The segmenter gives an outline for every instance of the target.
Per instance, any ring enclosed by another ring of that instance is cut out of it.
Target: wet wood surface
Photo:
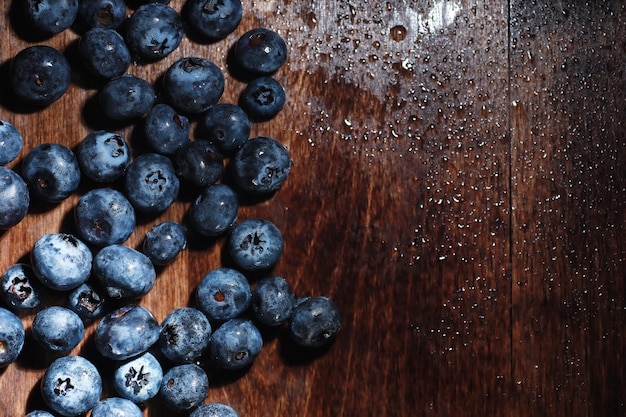
[[[207,401],[227,402],[243,417],[273,415],[316,416],[617,416],[626,413],[624,245],[625,228],[626,164],[624,132],[626,88],[626,11],[623,2],[509,1],[339,1],[259,0],[244,3],[244,18],[236,31],[221,42],[206,44],[186,37],[177,51],[161,61],[128,69],[156,84],[166,68],[178,58],[195,54],[215,61],[227,75],[223,102],[234,102],[245,84],[229,74],[224,55],[244,30],[261,25],[281,32],[291,49],[288,63],[275,75],[289,92],[286,107],[275,119],[253,125],[253,133],[274,136],[288,147],[295,165],[285,186],[269,200],[240,208],[239,218],[264,217],[280,227],[286,242],[284,255],[273,272],[288,279],[298,294],[322,294],[334,298],[343,313],[343,328],[335,344],[322,352],[304,352],[288,342],[281,331],[266,335],[264,350],[249,371],[235,375],[213,375]],[[141,150],[135,125],[108,124],[98,116],[95,88],[79,76],[60,100],[41,112],[22,112],[7,100],[7,79],[2,77],[0,117],[15,124],[25,137],[25,149],[11,167],[18,170],[25,153],[40,143],[57,142],[73,147],[89,132],[102,127],[120,132]],[[174,263],[160,270],[155,288],[140,301],[161,321],[171,309],[193,303],[193,291],[205,273],[222,265],[223,238],[209,243],[196,237]],[[27,259],[33,244],[43,233],[74,230],[72,214],[79,193],[56,205],[35,203],[25,220],[0,236],[0,271]],[[20,359],[0,372],[0,415],[18,416],[43,405],[37,386],[47,363],[30,338]],[[17,52],[31,44],[5,0],[0,26],[2,72]],[[142,217],[127,244],[139,248],[146,230],[163,219],[183,221],[192,197],[188,195],[160,216]],[[71,30],[37,43],[53,45],[71,55],[80,33]],[[85,341],[72,352],[99,361],[91,340],[92,323]],[[156,400],[144,410],[147,417],[171,415]],[[22,313],[27,330],[34,313]],[[171,6],[180,11],[183,1],[172,0]]]

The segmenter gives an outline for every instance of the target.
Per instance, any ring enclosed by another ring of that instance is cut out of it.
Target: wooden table
[[[289,63],[275,75],[289,91],[286,109],[273,120],[253,126],[253,133],[274,136],[289,148],[295,165],[282,190],[265,203],[240,208],[240,218],[263,217],[274,221],[285,235],[286,249],[274,273],[288,279],[298,293],[332,296],[343,312],[343,329],[335,344],[322,354],[305,354],[285,341],[280,332],[267,336],[265,347],[250,371],[236,377],[214,376],[207,400],[229,402],[243,416],[569,416],[617,416],[626,414],[625,321],[626,147],[626,10],[623,2],[514,1],[339,1],[257,0],[245,3],[245,16],[237,31],[218,44],[198,44],[186,38],[174,54],[150,66],[134,66],[128,71],[154,82],[173,61],[188,54],[207,57],[219,64],[228,77],[223,102],[233,102],[244,85],[228,74],[223,55],[241,33],[257,25],[272,28],[284,35],[290,47]],[[39,113],[18,113],[4,102],[0,116],[14,123],[25,136],[25,150],[11,167],[17,169],[27,151],[42,142],[56,142],[74,147],[89,131],[103,127],[117,130],[138,146],[133,125],[99,125],[93,115],[96,90],[77,81],[59,101]],[[194,239],[187,250],[172,264],[160,270],[156,288],[140,301],[160,320],[172,309],[192,303],[192,292],[205,273],[221,265],[222,239],[210,244]],[[72,212],[77,194],[57,205],[35,204],[25,220],[0,236],[0,270],[27,258],[34,241],[44,233],[73,230]],[[37,386],[46,360],[31,358],[37,350],[29,340],[21,359],[0,373],[0,415],[17,417],[42,404]],[[0,21],[2,69],[5,73],[10,58],[31,42],[16,36],[7,1]],[[158,217],[143,218],[127,244],[137,248],[151,225],[165,219],[182,220],[191,201],[187,198]],[[79,34],[69,31],[41,42],[70,52]],[[91,337],[71,353],[95,357]],[[146,416],[171,416],[156,402],[145,411]],[[28,329],[33,313],[21,315]],[[180,11],[182,0],[172,0],[171,5]]]

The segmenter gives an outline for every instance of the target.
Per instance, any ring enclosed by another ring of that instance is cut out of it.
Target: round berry
[[[239,316],[247,309],[250,304],[251,296],[251,290],[247,278],[240,272],[231,268],[222,267],[211,271],[203,277],[197,289],[196,299],[199,309],[203,311],[210,320],[215,321],[225,321]]]
[[[136,210],[146,213],[157,213],[162,212],[172,205],[178,196],[180,183],[171,160],[166,156],[155,153],[146,153],[138,156],[132,161],[127,170],[124,180],[124,190],[127,197]]]
[[[101,130],[88,133],[80,143],[76,154],[81,171],[86,176],[92,180],[99,183],[107,183],[112,182],[122,177],[125,173],[127,168],[130,163],[130,151],[126,141],[122,136],[117,133]]]
[[[146,116],[144,128],[145,137],[148,144],[155,152],[166,155],[172,154],[189,141],[190,124],[188,118],[177,113],[175,109],[164,103],[159,103],[154,106]]]
[[[38,312],[35,317],[32,324],[32,336],[42,347],[51,352],[58,354],[64,354],[69,352],[80,343],[84,336],[85,331],[83,322],[79,316],[73,311],[67,308],[59,306],[51,306],[43,309]]]
[[[228,250],[233,261],[239,267],[244,270],[253,271],[268,270],[276,264],[282,255],[284,246],[283,238],[278,228],[271,222],[267,220],[255,218],[245,220],[234,226],[227,244]]]
[[[155,91],[152,85],[142,78],[137,77],[131,74],[125,74],[109,80],[100,91],[98,95],[100,106],[104,114],[109,118],[115,120],[127,120],[139,117],[147,113],[153,106],[155,99]]]
[[[156,280],[156,272],[152,263],[148,257],[142,253],[130,247],[119,244],[113,244],[103,248],[93,257],[93,274],[99,281],[105,289],[109,297],[114,298],[138,298],[148,293],[153,287]]]
[[[5,165],[14,160],[21,152],[23,148],[23,138],[21,134],[15,126],[9,122],[4,120],[0,120],[0,165]]]
[[[77,16],[78,10],[78,0],[25,0],[23,3],[24,13],[30,28],[42,35],[49,37],[62,32],[73,24]]]
[[[157,358],[149,352],[145,352],[120,364],[114,371],[113,380],[114,389],[120,396],[138,404],[142,404],[155,397],[159,391],[163,376],[163,370]]]
[[[173,367],[164,374],[159,393],[159,397],[166,407],[176,412],[186,412],[200,405],[207,398],[209,385],[208,377],[205,371],[197,365],[193,364],[181,364]]]
[[[166,265],[174,261],[178,254],[186,248],[187,244],[185,228],[180,223],[172,221],[165,221],[152,227],[146,234],[143,245],[143,253],[148,256],[154,265]]]
[[[124,398],[114,397],[110,397],[100,400],[93,408],[90,417],[143,417],[143,411],[133,402]]]
[[[188,417],[239,417],[237,413],[233,408],[228,405],[220,403],[206,403],[208,404],[203,404],[194,410]]]
[[[203,189],[200,194],[193,203],[189,210],[189,220],[195,231],[205,236],[218,236],[223,234],[229,230],[235,222],[237,218],[239,205],[237,196],[230,186],[223,184],[214,184]]]
[[[158,343],[161,351],[164,356],[175,363],[191,363],[197,360],[204,352],[209,342],[212,328],[208,319],[200,310],[189,307],[183,307],[172,310],[161,323],[161,329]]]
[[[76,21],[86,29],[95,28],[117,29],[122,23],[126,17],[126,3],[122,0],[80,0],[77,14]]]
[[[91,74],[104,79],[110,79],[124,74],[129,67],[131,62],[131,56],[123,38],[116,30],[107,28],[97,27],[89,30],[81,37],[78,43],[78,54],[82,63]]]
[[[243,8],[241,0],[188,0],[186,4],[186,21],[193,30],[202,37],[212,41],[222,39],[235,30],[241,21],[243,13]]]
[[[237,152],[232,159],[231,163],[234,182],[240,189],[253,195],[266,196],[271,194],[278,190],[287,179],[292,165],[290,154],[286,147],[275,139],[263,136],[257,136],[247,141]]]
[[[18,310],[30,310],[38,307],[41,303],[46,293],[45,287],[41,283],[30,265],[25,263],[18,263],[9,267],[4,273],[1,278],[2,298],[11,309]]]
[[[286,61],[288,52],[286,43],[278,33],[266,28],[254,28],[243,34],[237,41],[234,47],[234,56],[238,64],[244,69],[253,73],[266,74],[272,73],[279,69]]]
[[[219,368],[231,370],[251,366],[263,347],[263,340],[260,331],[251,321],[243,319],[231,319],[223,324],[215,330],[211,338],[209,346],[209,358],[212,364]]]
[[[39,279],[46,287],[59,291],[65,291],[75,289],[87,280],[91,273],[93,256],[89,247],[75,236],[67,233],[49,233],[39,238],[35,243],[30,255],[32,268]]]
[[[224,159],[221,153],[210,142],[203,140],[196,140],[188,142],[177,151],[174,156],[174,163],[176,170],[176,174],[183,180],[200,187],[204,187],[216,183],[222,176],[224,169]]]
[[[163,78],[163,88],[165,97],[174,108],[181,112],[189,114],[199,114],[207,110],[221,98],[225,85],[224,76],[219,68],[210,60],[198,57],[184,57],[173,63],[167,70]]]
[[[182,20],[177,11],[165,4],[150,2],[139,6],[128,19],[125,32],[125,38],[130,50],[140,57],[149,60],[156,60],[164,58],[175,50],[179,45],[183,36]]]
[[[251,310],[256,320],[260,323],[267,326],[277,326],[282,324],[288,320],[291,315],[295,305],[296,297],[290,285],[284,278],[273,276],[264,278],[257,283],[252,292]]]
[[[252,120],[259,121],[269,120],[278,114],[284,106],[286,101],[286,94],[284,89],[280,82],[271,77],[267,76],[253,79],[245,87],[241,93],[239,99],[240,105],[246,112]]]
[[[289,323],[289,333],[292,339],[298,344],[307,347],[321,347],[328,344],[334,340],[341,328],[341,316],[338,307],[330,298],[322,296],[314,296],[308,298],[297,304],[292,313]]]
[[[31,194],[40,199],[50,202],[58,202],[63,200],[70,196],[78,187],[80,183],[81,175],[80,167],[77,159],[74,153],[67,147],[63,145],[55,143],[47,143],[35,147],[25,156],[22,166],[22,176],[26,182],[31,192]]]
[[[220,150],[223,154],[229,154],[240,148],[248,139],[250,134],[251,126],[249,118],[245,111],[237,105],[226,103],[218,103],[205,112],[201,121],[203,127],[208,140]]]
[[[19,317],[12,312],[4,308],[0,307],[0,368],[4,367],[16,360],[23,348],[25,336],[25,332],[23,324]]]
[[[99,317],[103,314],[106,303],[105,297],[90,283],[86,282],[75,289],[69,294],[68,300],[69,308],[85,320],[90,320]]]
[[[27,214],[30,204],[30,194],[26,183],[21,176],[12,170],[4,166],[0,166],[0,200],[2,203],[0,206],[0,230],[6,230],[18,224]]]

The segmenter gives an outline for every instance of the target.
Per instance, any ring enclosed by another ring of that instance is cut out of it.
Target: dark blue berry
[[[89,30],[81,37],[78,43],[78,54],[82,63],[91,74],[104,79],[110,79],[124,74],[129,67],[131,62],[131,56],[123,38],[118,32],[113,29],[97,27]]]
[[[168,157],[155,153],[146,153],[140,155],[133,160],[127,170],[124,180],[124,186],[125,194],[136,210],[147,213],[157,213],[162,212],[172,205],[178,196],[180,186],[180,182],[177,176],[173,165]]]
[[[243,34],[237,41],[234,48],[234,56],[238,64],[244,69],[253,73],[266,74],[272,73],[279,69],[286,61],[288,53],[287,45],[284,40],[278,33],[266,28],[254,28]]]
[[[207,140],[217,147],[222,153],[229,154],[240,148],[249,138],[251,127],[249,118],[245,111],[240,107],[236,105],[227,103],[218,103],[206,111],[201,120],[201,122],[207,136]]]
[[[81,416],[94,407],[99,400],[102,390],[102,379],[98,370],[93,363],[81,356],[65,356],[55,359],[46,370],[40,383],[41,393],[45,404],[56,413],[68,417]]]
[[[282,85],[275,79],[268,76],[253,79],[247,84],[241,93],[239,100],[240,105],[253,121],[262,121],[270,119],[277,115],[281,111],[285,104],[286,100],[286,94]]]
[[[33,45],[22,50],[11,60],[9,78],[10,86],[17,97],[28,105],[36,107],[46,107],[59,99],[69,88],[71,76],[71,69],[69,63],[63,54],[56,49],[46,45]]]
[[[20,318],[12,312],[4,308],[0,307],[0,368],[2,368],[13,362],[17,359],[23,348],[25,336],[25,332],[23,324]]]
[[[143,417],[143,413],[137,404],[127,399],[116,397],[109,397],[101,400],[94,406],[89,417]]]
[[[276,264],[282,255],[284,246],[283,238],[278,228],[271,221],[255,218],[243,220],[234,227],[227,243],[230,255],[234,263],[243,270],[254,271],[268,270]]]
[[[256,320],[260,323],[267,326],[277,326],[282,324],[288,320],[291,315],[295,305],[296,297],[289,283],[282,277],[273,276],[264,278],[257,283],[252,292],[251,310]]]
[[[30,256],[33,270],[39,279],[46,287],[59,291],[65,291],[75,289],[89,278],[92,266],[92,253],[88,246],[74,235],[66,233],[49,233],[39,238],[35,243]]]
[[[186,21],[193,30],[202,37],[211,41],[222,39],[234,31],[240,23],[243,13],[243,8],[241,0],[188,0],[185,6],[185,15]]]
[[[130,50],[140,57],[149,60],[156,60],[164,58],[175,50],[179,45],[183,36],[182,19],[176,10],[164,4],[158,3],[147,3],[138,7],[128,19],[125,31],[125,38]]]
[[[130,74],[125,74],[111,79],[103,86],[98,95],[100,106],[104,114],[109,118],[115,120],[127,120],[139,117],[147,113],[153,106],[155,99],[155,92],[153,87],[148,81]]]
[[[183,180],[200,187],[204,187],[216,183],[222,176],[224,169],[224,160],[223,156],[216,147],[206,140],[195,140],[188,142],[179,149],[174,156],[174,163],[177,175]]]
[[[41,410],[34,410],[30,412],[24,417],[55,417],[55,416],[47,411]]]
[[[246,310],[250,304],[251,298],[251,289],[247,279],[241,272],[231,268],[222,267],[211,271],[204,276],[198,286],[196,297],[198,308],[212,321],[224,321],[238,317]]]
[[[77,14],[76,21],[86,29],[95,28],[117,29],[122,23],[126,17],[126,3],[122,0],[80,0]]]
[[[95,347],[104,357],[115,360],[124,360],[132,358],[146,352],[158,340],[160,327],[152,313],[144,307],[137,305],[126,305],[111,312],[102,317],[96,327],[94,334]]]
[[[191,114],[198,114],[207,110],[221,98],[225,85],[224,76],[219,67],[208,59],[197,57],[185,57],[173,63],[167,70],[163,78],[163,88],[164,94],[170,105],[182,113]]]
[[[36,314],[32,324],[31,330],[33,338],[45,349],[56,354],[64,354],[69,352],[80,343],[84,336],[85,330],[84,325],[80,317],[73,311],[67,308],[59,306],[50,306],[41,310]]]
[[[206,236],[218,236],[227,232],[237,219],[239,205],[237,196],[233,190],[228,185],[222,184],[214,184],[203,189],[191,206],[189,210],[189,219],[194,231]]]
[[[209,346],[209,358],[212,364],[218,368],[230,370],[239,369],[250,366],[254,361],[262,349],[263,341],[260,331],[251,321],[243,319],[232,319],[224,323],[213,332]]]
[[[2,298],[11,309],[18,310],[30,310],[38,307],[41,303],[46,293],[46,288],[42,285],[29,264],[22,263],[18,263],[10,266],[3,274],[1,280]]]
[[[330,298],[322,296],[313,296],[304,300],[295,307],[289,321],[289,333],[294,342],[302,346],[315,348],[327,345],[335,339],[341,328],[341,316],[338,307]]]
[[[237,413],[233,408],[228,405],[220,403],[208,403],[200,406],[193,411],[188,417],[239,417]]]
[[[100,247],[112,244],[119,244],[125,242],[130,236],[135,228],[136,220],[134,208],[123,193],[111,188],[96,188],[89,191],[80,197],[74,211],[74,216],[77,233],[85,242]]]
[[[205,371],[197,365],[193,364],[181,364],[171,368],[164,374],[159,393],[159,397],[164,405],[168,408],[176,412],[186,412],[200,405],[207,398],[209,385],[208,377]]]
[[[76,154],[81,171],[88,178],[99,183],[107,183],[112,182],[122,177],[125,173],[127,168],[130,163],[130,151],[127,143],[123,137],[117,133],[101,130],[91,132],[85,136],[79,145]]]
[[[30,204],[30,195],[28,187],[22,177],[12,170],[4,166],[0,166],[0,200],[3,204],[0,204],[0,230],[6,230],[19,223],[27,214]]]
[[[186,233],[185,229],[180,223],[172,221],[165,221],[154,226],[147,232],[143,244],[143,252],[151,260],[154,265],[166,265],[172,262],[187,246]]]
[[[272,137],[258,136],[247,141],[237,152],[233,157],[231,163],[234,182],[242,190],[254,195],[270,195],[279,189],[288,177],[292,164],[290,154],[286,147]]]
[[[31,29],[40,34],[48,37],[60,33],[71,26],[77,18],[78,8],[78,0],[25,0],[23,3],[25,17]]]
[[[106,299],[96,287],[88,282],[86,282],[75,289],[69,294],[68,301],[69,308],[85,320],[90,320],[102,316],[106,305]]]
[[[209,342],[212,328],[209,321],[202,311],[189,307],[182,307],[173,310],[168,314],[162,322],[159,340],[158,342],[160,349],[164,356],[175,363],[191,363],[196,361],[204,352]]]
[[[117,366],[113,375],[113,385],[115,390],[120,396],[138,404],[143,404],[157,395],[160,388],[163,376],[163,370],[157,358],[149,352],[146,352],[127,360]]]
[[[188,118],[177,113],[175,109],[164,103],[159,103],[154,106],[146,116],[144,128],[146,140],[148,144],[155,152],[166,155],[172,154],[189,141],[190,124]]]
[[[23,137],[16,127],[11,123],[5,120],[0,120],[0,165],[4,165],[14,160],[21,152],[23,148]]]
[[[94,257],[92,270],[93,274],[99,281],[105,289],[109,297],[114,298],[135,298],[140,297],[148,293],[154,285],[156,278],[156,272],[152,263],[148,257],[142,253],[130,247],[118,244],[103,247]]]
[[[74,153],[67,147],[63,145],[55,143],[49,143],[40,145],[32,149],[25,157],[22,165],[22,176],[26,182],[32,195],[45,201],[54,202],[58,202],[67,198],[77,189],[80,183],[81,175],[80,167],[77,159]]]

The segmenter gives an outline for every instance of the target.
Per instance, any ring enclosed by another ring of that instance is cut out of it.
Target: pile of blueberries
[[[33,200],[56,204],[73,194],[82,183],[91,185],[79,198],[74,210],[74,230],[48,233],[37,240],[30,253],[30,262],[15,263],[1,275],[1,296],[6,308],[0,307],[0,368],[16,361],[24,348],[25,330],[19,312],[33,312],[32,337],[52,358],[41,381],[41,396],[50,411],[32,410],[27,416],[81,416],[90,411],[92,416],[138,417],[155,396],[172,411],[195,417],[234,417],[238,414],[228,404],[208,403],[209,368],[223,372],[248,370],[263,347],[263,329],[284,329],[295,344],[309,350],[329,346],[342,326],[337,305],[326,296],[297,296],[285,279],[270,273],[283,254],[284,241],[280,231],[271,221],[259,218],[238,219],[241,198],[268,199],[281,188],[293,164],[287,148],[271,136],[250,137],[251,123],[272,119],[285,105],[285,89],[272,75],[287,61],[287,45],[278,33],[266,28],[255,28],[242,35],[231,48],[232,70],[248,77],[237,104],[219,103],[226,85],[220,68],[204,57],[182,57],[164,72],[159,91],[144,79],[126,73],[132,62],[159,60],[175,51],[186,33],[213,43],[224,38],[240,24],[243,8],[240,0],[187,0],[179,14],[166,0],[140,2],[129,16],[124,0],[26,0],[20,13],[34,31],[47,38],[71,27],[81,32],[77,48],[81,71],[100,82],[97,105],[108,120],[140,123],[148,151],[139,153],[116,131],[93,130],[73,149],[53,142],[36,146],[24,156],[19,173],[5,166],[20,155],[24,140],[15,125],[0,120],[0,229],[6,230],[18,224],[27,214]],[[209,271],[200,281],[192,305],[175,308],[160,323],[139,301],[155,284],[158,267],[169,264],[187,247],[189,232],[208,238],[223,237],[232,264]],[[10,63],[9,81],[16,99],[35,110],[51,105],[68,90],[74,68],[60,51],[47,45],[32,45],[19,52]],[[135,229],[138,216],[163,213],[178,199],[183,184],[198,191],[183,223],[163,220],[146,233],[141,250],[124,244]],[[113,367],[111,384],[116,395],[103,398],[103,374],[91,360],[70,353],[84,338],[86,326],[95,322],[94,341],[98,354]],[[190,119],[198,120],[203,139],[190,140]],[[64,296],[66,305],[50,305],[44,301],[48,292]],[[222,181],[227,157],[230,163],[230,182]]]

